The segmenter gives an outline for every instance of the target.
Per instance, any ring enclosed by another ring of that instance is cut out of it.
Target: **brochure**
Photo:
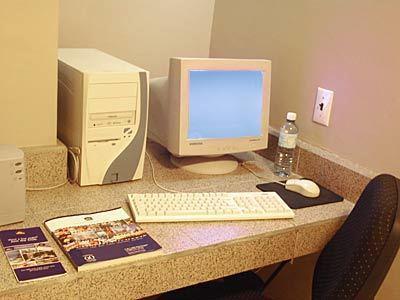
[[[45,226],[62,248],[78,271],[84,270],[140,259],[160,253],[161,246],[155,241],[138,225],[132,221],[127,213],[121,208],[100,212],[60,217],[45,221]]]
[[[5,254],[18,282],[27,282],[65,274],[66,272],[50,244],[49,243],[40,227],[33,227],[31,228],[26,228],[0,231],[0,239],[5,252]]]

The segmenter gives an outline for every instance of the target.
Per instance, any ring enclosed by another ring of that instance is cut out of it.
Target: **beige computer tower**
[[[147,133],[148,99],[148,81],[149,75],[147,71],[95,49],[66,49],[59,49],[58,66],[58,136],[79,158],[78,176],[77,181],[79,185],[96,185],[134,180],[142,178]]]
[[[25,217],[25,179],[24,156],[23,151],[12,145],[0,145],[0,226],[3,225],[23,221]]]

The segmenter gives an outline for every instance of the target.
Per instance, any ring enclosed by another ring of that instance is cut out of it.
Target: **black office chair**
[[[322,251],[317,261],[314,272],[312,291],[312,299],[318,300],[323,299],[359,299],[366,300],[374,298],[392,263],[399,248],[400,242],[400,180],[390,175],[379,175],[369,182],[352,211],[342,226],[328,243]],[[186,300],[205,300],[233,300],[248,299],[255,300],[260,299],[265,300],[264,291],[266,287],[287,262],[283,262],[267,282],[263,282],[256,274],[250,271],[226,277],[220,280],[208,282],[166,293],[161,299]]]

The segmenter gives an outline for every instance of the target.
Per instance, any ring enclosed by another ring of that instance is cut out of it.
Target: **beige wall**
[[[183,56],[208,57],[214,5],[214,0],[155,0],[149,1],[141,0],[60,0],[60,47],[90,47],[97,48],[149,70],[152,77],[166,75],[168,71],[169,58],[173,56]]]
[[[53,0],[38,0],[34,1],[14,0],[2,0],[0,14],[0,64],[1,68],[0,77],[0,144],[14,144],[21,146],[56,145],[56,102],[57,46],[58,2]]]
[[[283,121],[287,111],[297,111],[301,139],[326,149],[377,172],[387,172],[400,176],[400,133],[399,129],[400,95],[398,88],[400,80],[400,22],[398,16],[400,9],[400,2],[393,0],[384,1],[366,0],[341,1],[293,0],[250,0],[246,1],[232,0],[216,0],[212,35],[210,55],[214,57],[265,58],[272,60],[271,126],[278,128]],[[333,90],[335,94],[330,127],[324,127],[311,121],[317,86]]]

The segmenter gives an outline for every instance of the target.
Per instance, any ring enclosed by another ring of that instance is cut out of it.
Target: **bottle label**
[[[281,147],[289,149],[294,149],[296,146],[296,142],[298,134],[290,134],[282,132],[281,132],[279,136],[279,140],[278,145]]]

